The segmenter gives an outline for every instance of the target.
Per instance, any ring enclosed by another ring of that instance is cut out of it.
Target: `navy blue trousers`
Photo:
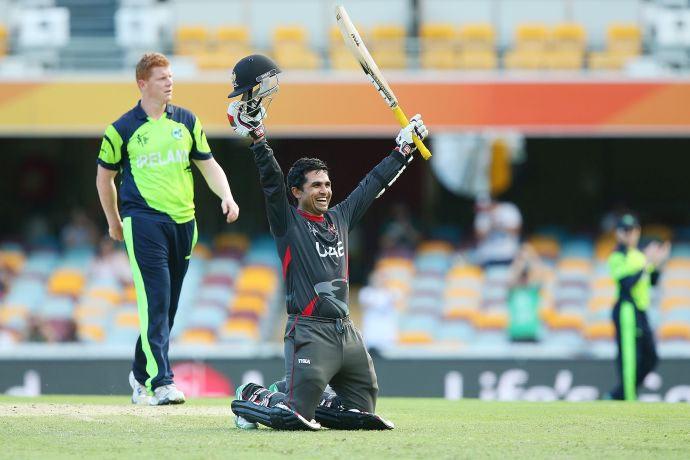
[[[173,326],[183,281],[197,236],[195,220],[180,224],[164,222],[134,216],[123,219],[125,241],[131,265],[136,292],[139,317],[140,335],[136,344],[133,370],[136,380],[145,385],[151,391],[160,386],[172,383],[174,377],[168,357],[170,333]]]

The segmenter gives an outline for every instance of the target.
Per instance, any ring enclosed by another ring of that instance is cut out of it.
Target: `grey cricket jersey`
[[[286,303],[287,313],[330,318],[345,318],[349,312],[348,234],[376,198],[395,180],[412,158],[404,156],[396,149],[369,172],[350,195],[343,201],[330,209],[322,216],[316,216],[297,209],[289,203],[284,176],[268,143],[264,140],[251,146],[258,169],[265,198],[270,230],[276,242],[278,253],[281,259],[286,286]]]

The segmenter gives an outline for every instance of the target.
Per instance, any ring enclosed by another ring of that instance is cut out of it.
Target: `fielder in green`
[[[607,395],[608,399],[625,400],[636,400],[638,388],[647,376],[655,367],[658,361],[653,333],[648,320],[646,312],[649,306],[651,286],[657,283],[660,273],[660,268],[668,258],[670,251],[670,244],[653,242],[646,247],[644,253],[638,249],[640,234],[639,222],[633,215],[625,214],[619,221],[616,229],[617,247],[608,260],[609,270],[617,285],[617,299],[613,309],[612,315],[615,326],[618,349],[617,364],[620,380],[619,384]]]
[[[173,326],[183,281],[197,237],[194,207],[194,191],[191,161],[195,163],[212,191],[221,199],[221,208],[229,224],[238,218],[239,209],[233,198],[226,175],[213,157],[200,121],[192,112],[171,104],[173,81],[169,60],[161,53],[148,53],[143,56],[136,67],[136,79],[141,95],[141,101],[106,129],[98,158],[97,187],[101,203],[108,222],[110,237],[126,244],[136,291],[140,331],[129,381],[133,391],[132,402],[136,404],[162,405],[184,403],[184,394],[175,386],[168,356],[170,332]],[[115,178],[119,172],[121,180],[119,188],[120,206],[118,210],[118,191],[115,185]]]

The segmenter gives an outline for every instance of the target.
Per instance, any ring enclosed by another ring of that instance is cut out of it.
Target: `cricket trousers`
[[[284,339],[286,378],[285,403],[308,420],[314,419],[316,408],[323,396],[323,392],[329,383],[346,408],[375,413],[375,409],[378,391],[377,379],[372,360],[366,349],[361,333],[355,327],[349,317],[340,319],[295,315],[289,315]]]
[[[173,374],[168,357],[170,333],[173,326],[183,281],[197,236],[196,225],[194,220],[181,224],[162,222],[135,216],[123,219],[124,236],[135,286],[139,319],[139,337],[136,344],[133,366],[133,372],[136,380],[143,384],[151,391],[160,386],[173,383]]]
[[[618,350],[616,363],[620,382],[611,392],[611,398],[618,400],[637,400],[637,388],[641,385],[645,377],[656,367],[658,360],[653,333],[649,324],[646,313],[637,309],[633,304],[627,301],[623,301],[616,304],[613,310],[613,320],[615,325]]]

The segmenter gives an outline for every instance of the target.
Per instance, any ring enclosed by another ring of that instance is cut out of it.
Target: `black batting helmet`
[[[273,60],[263,55],[254,54],[243,58],[234,66],[232,74],[232,81],[234,90],[228,95],[229,99],[251,91],[256,86],[262,83],[266,80],[277,75],[281,70]]]

